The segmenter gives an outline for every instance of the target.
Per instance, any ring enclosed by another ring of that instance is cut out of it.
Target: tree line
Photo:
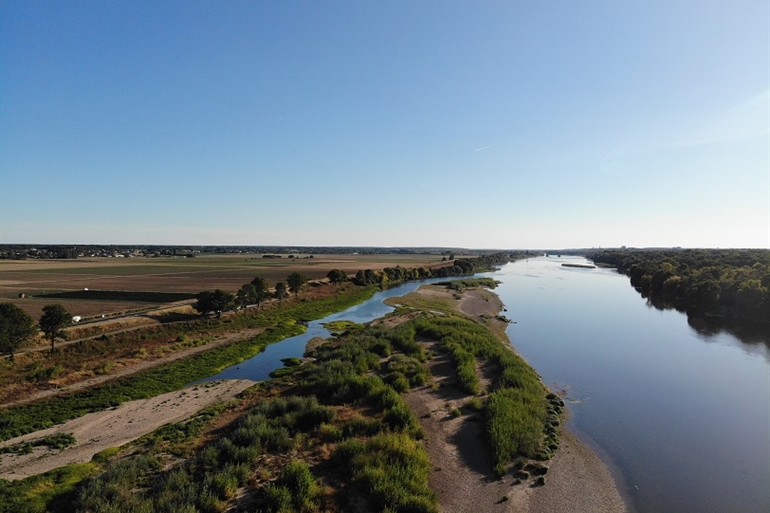
[[[372,269],[360,270],[352,278],[342,269],[332,269],[327,274],[330,283],[338,284],[350,281],[359,286],[377,285],[382,287],[407,281],[414,280],[468,275],[491,270],[493,266],[506,263],[520,255],[501,252],[472,258],[452,259],[452,264],[436,268],[422,267],[406,268],[398,266],[385,268],[381,271]],[[196,296],[197,301],[194,307],[201,314],[216,312],[220,313],[235,307],[258,306],[264,301],[271,298],[282,300],[291,293],[297,296],[308,281],[307,277],[297,272],[293,272],[286,277],[286,282],[277,282],[272,293],[265,278],[257,277],[245,284],[234,294],[219,289],[212,291],[201,291]]]
[[[432,268],[426,267],[403,268],[399,266],[393,267],[387,267],[380,271],[368,269],[358,271],[352,280],[357,285],[378,285],[382,286],[414,280],[434,278],[439,278],[469,275],[481,272],[491,271],[495,265],[504,265],[519,255],[502,252],[472,258],[451,258],[452,265]]]
[[[297,272],[290,273],[285,282],[278,282],[271,293],[267,280],[261,277],[257,277],[245,284],[234,294],[218,289],[211,291],[201,291],[196,296],[197,301],[194,307],[199,313],[204,314],[212,312],[220,313],[235,307],[243,308],[250,305],[258,306],[264,301],[271,298],[275,298],[281,301],[291,292],[297,297],[308,280],[307,277]]]
[[[631,284],[639,291],[653,298],[662,300],[691,313],[722,316],[727,318],[770,323],[770,251],[759,249],[727,250],[707,249],[686,249],[682,250],[650,250],[640,251],[618,250],[597,252],[586,256],[596,263],[615,266],[620,272],[629,276]]]

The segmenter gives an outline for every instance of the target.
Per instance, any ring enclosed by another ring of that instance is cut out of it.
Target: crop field
[[[442,265],[441,256],[435,255],[398,254],[372,255],[314,255],[312,259],[300,254],[295,258],[263,258],[259,255],[225,255],[207,254],[192,258],[85,258],[69,260],[0,260],[0,300],[13,302],[37,320],[41,314],[43,306],[53,303],[63,304],[71,314],[87,317],[139,309],[158,305],[154,302],[117,300],[43,298],[39,295],[82,290],[193,293],[208,290],[220,289],[234,293],[244,284],[259,276],[265,278],[272,287],[293,272],[300,272],[312,280],[324,278],[331,269],[338,268],[352,274],[361,269],[379,269],[398,266],[410,267]],[[21,300],[20,294],[27,296]]]

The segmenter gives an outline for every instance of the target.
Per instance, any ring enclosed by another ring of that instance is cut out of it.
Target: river
[[[569,408],[569,427],[598,452],[613,469],[633,509],[639,513],[745,513],[770,511],[770,335],[744,340],[719,330],[692,329],[684,313],[655,308],[631,287],[628,278],[612,270],[562,267],[562,263],[587,263],[583,258],[538,257],[505,265],[496,272],[484,274],[502,282],[496,290],[513,321],[507,332],[516,350],[529,361],[552,389],[565,393]],[[329,335],[320,323],[343,319],[363,323],[393,311],[381,300],[414,291],[425,282],[412,282],[378,293],[369,301],[310,324],[306,333],[272,345],[257,356],[208,379],[243,378],[262,380],[278,367],[282,358],[301,356],[309,338]]]
[[[639,512],[745,513],[770,511],[770,342],[768,334],[745,341],[723,331],[706,335],[690,327],[685,313],[655,308],[630,285],[629,278],[609,269],[586,269],[563,267],[561,263],[588,263],[582,258],[539,257],[506,265],[490,276],[503,283],[494,291],[501,297],[513,321],[507,332],[515,349],[533,365],[553,390],[565,390],[570,407],[569,427],[601,453],[618,472],[632,507]]]
[[[383,291],[376,292],[369,300],[319,320],[311,321],[308,325],[305,333],[281,341],[266,347],[264,351],[252,358],[241,363],[225,369],[218,374],[200,381],[209,381],[223,379],[249,379],[257,381],[268,379],[271,372],[283,366],[282,359],[303,356],[307,342],[314,337],[321,337],[326,338],[332,336],[322,324],[338,320],[347,320],[362,324],[381,317],[396,309],[383,303],[386,298],[402,296],[416,290],[423,285],[447,280],[447,277],[424,280],[404,283]]]

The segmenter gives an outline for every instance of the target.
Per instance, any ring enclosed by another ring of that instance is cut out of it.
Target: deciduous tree
[[[239,306],[244,307],[250,304],[258,303],[258,299],[257,290],[255,286],[251,283],[247,283],[240,288],[236,294],[236,302]]]
[[[278,282],[275,286],[275,297],[281,302],[283,298],[285,298],[287,294],[287,289],[286,284],[282,282]]]
[[[258,306],[264,300],[270,297],[269,285],[266,279],[259,277],[255,277],[250,283],[255,287],[256,293],[256,302]]]
[[[202,291],[196,295],[197,301],[195,307],[201,314],[205,314],[209,312],[220,312],[229,308],[234,304],[235,298],[233,294],[218,289],[214,291]]]
[[[302,287],[308,280],[308,278],[301,274],[297,272],[292,272],[287,278],[288,290],[296,295],[294,296],[298,296],[300,291]]]
[[[0,303],[0,352],[10,354],[10,360],[13,361],[14,357],[14,351],[23,345],[26,341],[38,332],[33,319],[19,307],[11,303]]]
[[[43,309],[43,314],[39,321],[40,328],[51,343],[51,354],[55,349],[55,338],[63,336],[62,329],[72,323],[72,315],[60,304],[47,305]]]
[[[345,271],[338,269],[332,269],[327,275],[331,283],[345,283],[348,279],[347,273]]]

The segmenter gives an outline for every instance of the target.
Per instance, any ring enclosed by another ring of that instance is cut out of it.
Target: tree
[[[11,303],[0,303],[0,352],[10,354],[10,360],[14,361],[14,351],[23,345],[26,341],[38,332],[33,319],[19,307]]]
[[[72,323],[72,315],[60,304],[47,305],[43,309],[43,314],[39,321],[40,328],[51,343],[51,354],[55,349],[55,338],[63,336],[62,329]]]
[[[197,301],[195,307],[201,314],[205,314],[209,312],[220,312],[229,308],[235,303],[235,296],[231,294],[218,289],[214,291],[202,291],[196,295]]]
[[[331,283],[345,283],[348,279],[347,273],[345,271],[338,269],[332,269],[327,275]]]
[[[250,304],[258,303],[258,299],[257,290],[255,286],[251,283],[247,283],[240,288],[236,294],[236,302],[239,306],[244,307]]]
[[[287,278],[288,290],[296,295],[294,296],[298,296],[300,291],[302,287],[308,280],[308,278],[301,274],[297,272],[292,272]]]
[[[275,297],[281,302],[283,298],[285,298],[287,294],[287,289],[286,284],[282,282],[278,282],[275,286]]]
[[[266,279],[259,277],[255,277],[250,283],[255,287],[256,293],[256,303],[259,307],[259,305],[262,301],[270,297],[269,285]]]

